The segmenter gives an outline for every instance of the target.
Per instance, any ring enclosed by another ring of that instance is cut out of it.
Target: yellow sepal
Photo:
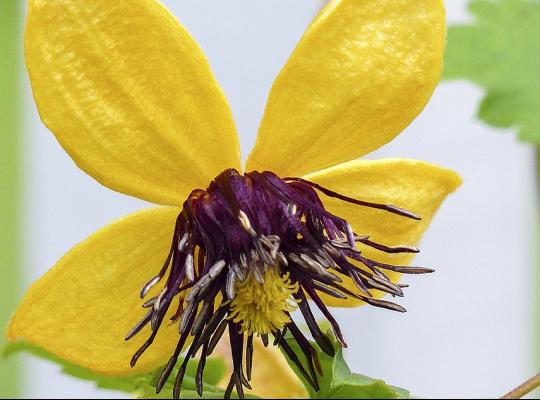
[[[211,71],[205,56],[190,35],[164,7],[155,0],[30,0],[25,35],[26,62],[35,100],[42,119],[79,167],[103,184],[117,191],[160,204],[179,205],[191,190],[205,187],[213,178],[226,168],[240,168],[239,149],[235,127],[229,106]]]
[[[368,235],[371,240],[388,246],[410,245],[414,246],[418,244],[423,234],[428,227],[435,213],[447,195],[453,192],[461,184],[461,178],[454,172],[426,162],[403,159],[383,159],[378,161],[358,160],[349,162],[308,175],[305,178],[346,196],[365,201],[397,206],[412,212],[421,217],[420,221],[403,217],[389,212],[356,205],[323,195],[322,200],[326,208],[331,212],[349,222],[356,233],[360,235]],[[413,258],[414,254],[388,254],[363,245],[358,246],[364,256],[380,262],[397,265],[407,265]],[[340,300],[324,295],[325,303],[332,306],[351,307],[364,303],[354,299]],[[358,293],[352,280],[346,279],[343,285]],[[389,272],[389,277],[395,282],[399,279],[400,273]],[[379,297],[383,294],[374,292]]]
[[[255,146],[247,161],[247,170],[271,170],[282,176],[299,176],[357,158],[374,150],[393,139],[419,114],[426,104],[440,77],[445,40],[445,11],[441,0],[332,0],[324,9],[308,29],[274,83],[270,94]]]
[[[308,394],[302,383],[298,377],[289,366],[284,356],[279,349],[279,347],[270,345],[265,347],[260,338],[256,336],[253,341],[254,352],[252,376],[250,383],[253,389],[245,391],[246,393],[266,399],[292,399],[307,398]],[[226,333],[213,353],[214,356],[221,357],[225,362],[227,367],[227,371],[219,386],[226,389],[231,373],[233,372],[232,357],[228,336]]]
[[[178,209],[171,207],[159,207],[138,212],[125,217],[101,229],[73,248],[51,269],[30,287],[9,323],[6,334],[8,340],[22,340],[38,346],[69,362],[105,375],[125,375],[149,371],[165,364],[172,353],[178,340],[178,330],[176,326],[168,326],[166,319],[154,343],[139,360],[134,369],[130,367],[130,358],[146,339],[150,331],[148,326],[129,342],[124,340],[126,335],[145,314],[139,294],[143,285],[159,271],[168,254]],[[157,287],[146,296],[156,295]],[[176,311],[173,305],[170,312]]]

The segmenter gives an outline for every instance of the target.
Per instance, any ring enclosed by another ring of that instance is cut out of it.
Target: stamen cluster
[[[410,218],[419,219],[415,215],[394,206],[370,203],[350,198],[301,178],[281,178],[270,171],[242,173],[230,168],[214,179],[206,190],[195,189],[185,202],[176,222],[171,248],[162,269],[142,289],[141,298],[168,273],[165,285],[158,295],[142,304],[149,311],[125,338],[129,339],[150,323],[152,334],[132,358],[132,366],[152,343],[174,299],[179,303],[172,320],[178,324],[179,338],[176,349],[163,370],[156,389],[160,391],[172,372],[186,346],[190,342],[176,376],[173,395],[178,399],[188,360],[199,353],[199,365],[196,378],[198,393],[202,394],[203,381],[202,377],[206,360],[227,330],[229,335],[234,367],[226,393],[229,397],[234,387],[241,398],[245,387],[250,389],[254,335],[259,335],[266,346],[270,335],[311,384],[318,389],[316,352],[289,314],[298,307],[313,338],[323,351],[333,356],[334,348],[318,326],[307,300],[308,296],[329,322],[337,339],[342,346],[347,346],[338,325],[321,297],[321,293],[340,299],[351,297],[375,306],[403,312],[403,308],[395,303],[374,298],[371,291],[375,289],[397,296],[403,296],[403,285],[393,283],[384,272],[423,273],[434,271],[426,268],[390,265],[366,258],[357,247],[357,243],[388,253],[419,252],[412,246],[388,247],[355,233],[347,221],[327,211],[319,197],[319,193],[361,206],[376,208]],[[297,341],[307,361],[306,367],[283,338],[287,331]],[[344,279],[351,279],[356,285],[356,292],[342,285]]]

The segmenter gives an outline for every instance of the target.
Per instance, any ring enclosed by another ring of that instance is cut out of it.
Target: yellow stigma
[[[287,272],[282,276],[279,274],[278,267],[271,267],[266,270],[263,283],[258,282],[253,273],[249,273],[247,278],[242,282],[237,282],[235,291],[237,296],[230,302],[231,312],[228,318],[241,325],[241,331],[250,335],[254,333],[263,334],[268,334],[274,331],[282,329],[290,320],[287,313],[296,310],[297,305],[291,296],[298,291],[298,283],[292,283]]]

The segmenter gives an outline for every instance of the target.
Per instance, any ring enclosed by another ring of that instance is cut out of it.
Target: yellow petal
[[[25,37],[26,60],[35,100],[42,119],[77,165],[101,183],[115,190],[161,204],[180,205],[185,195],[195,188],[203,188],[225,168],[240,167],[238,142],[230,108],[211,71],[205,56],[189,34],[164,7],[154,0],[30,0]]]
[[[160,207],[134,213],[103,228],[73,248],[50,270],[31,287],[10,321],[6,334],[9,340],[20,339],[41,347],[70,362],[103,374],[114,375],[123,375],[151,370],[164,364],[173,351],[178,338],[177,328],[164,322],[155,342],[139,360],[135,368],[131,369],[129,363],[133,354],[149,335],[148,326],[130,341],[124,341],[124,337],[145,314],[139,294],[144,284],[158,272],[167,256],[169,250],[178,209],[171,207]]]
[[[265,347],[260,339],[256,337],[253,342],[254,350],[252,377],[250,383],[253,389],[247,391],[247,393],[261,398],[270,399],[307,398],[307,393],[300,379],[295,375],[278,347],[272,345]],[[227,371],[219,386],[223,388],[227,386],[233,366],[232,363],[232,357],[229,340],[225,336],[218,345],[213,353],[215,356],[223,358],[227,366]]]
[[[271,90],[256,144],[247,162],[247,170],[271,170],[283,176],[298,176],[353,159],[370,152],[390,141],[406,127],[424,108],[440,76],[445,39],[445,18],[442,0],[332,0],[311,25],[277,78]]]
[[[289,366],[283,355],[276,346],[264,347],[261,340],[257,338],[254,342],[254,363],[251,383],[253,388],[253,394],[262,398],[307,398],[307,393],[302,383]]]
[[[461,178],[454,172],[426,162],[402,159],[385,159],[376,161],[358,160],[349,162],[308,175],[306,178],[339,193],[360,200],[397,206],[412,212],[421,217],[421,222],[384,211],[350,204],[324,195],[322,199],[327,209],[333,213],[347,220],[352,226],[354,231],[360,235],[369,235],[370,239],[381,244],[393,246],[402,245],[416,245],[429,225],[435,213],[447,195],[453,192],[461,184]],[[389,254],[375,250],[366,246],[360,246],[363,255],[380,262],[398,265],[407,265],[413,258],[413,254]],[[348,307],[359,305],[357,300],[340,300],[324,297],[328,305]],[[354,283],[348,278],[345,286],[354,290]],[[396,273],[388,273],[392,280],[397,281],[400,275]]]

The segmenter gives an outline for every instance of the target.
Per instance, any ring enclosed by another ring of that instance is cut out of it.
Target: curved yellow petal
[[[160,207],[131,214],[101,229],[73,248],[50,270],[32,285],[10,321],[6,334],[8,339],[28,341],[70,362],[103,374],[112,375],[124,375],[151,370],[164,364],[173,351],[178,338],[177,328],[164,323],[154,343],[139,360],[135,368],[130,368],[130,360],[133,354],[149,336],[149,327],[145,327],[140,333],[128,342],[124,340],[125,336],[145,314],[139,294],[143,285],[159,271],[169,251],[176,217],[180,210],[173,207]]]
[[[453,192],[461,183],[461,178],[454,172],[426,162],[402,159],[385,159],[376,161],[358,160],[349,162],[308,175],[305,178],[349,197],[370,202],[398,206],[414,213],[423,219],[418,221],[376,209],[354,205],[323,195],[322,200],[329,211],[347,220],[352,226],[354,231],[360,235],[369,235],[371,240],[388,246],[409,245],[416,245],[429,225],[435,213],[447,195]],[[407,265],[413,258],[413,254],[388,254],[363,245],[359,247],[364,256],[380,262],[398,265]],[[354,299],[341,300],[325,297],[328,305],[348,307],[362,304]],[[347,278],[344,285],[351,289],[355,288],[354,283]],[[399,273],[389,273],[390,278],[396,282],[399,278]]]
[[[307,393],[299,378],[295,375],[278,347],[272,346],[264,347],[261,340],[258,338],[254,342],[254,364],[251,384],[254,390],[250,392],[259,397],[268,399],[273,398],[278,399],[307,398]]]
[[[253,342],[254,348],[254,354],[252,376],[250,383],[253,389],[246,393],[266,399],[284,399],[307,398],[308,395],[302,383],[289,366],[285,358],[277,346],[271,346],[265,347],[257,336]],[[229,340],[225,336],[217,346],[213,354],[218,357],[222,357],[227,366],[227,371],[219,386],[223,388],[227,387],[232,369],[232,357]]]
[[[162,204],[177,205],[182,203],[184,195],[195,188],[204,188],[220,172],[229,167],[240,168],[239,148],[233,118],[225,97],[214,78],[204,54],[189,34],[166,9],[155,0],[31,0],[29,4],[25,38],[26,61],[35,100],[42,119],[77,165],[101,183],[117,191]]]
[[[368,153],[390,141],[406,127],[423,109],[440,77],[445,39],[445,11],[441,0],[332,0],[312,23],[274,83],[269,96],[256,144],[247,162],[247,170],[271,170],[283,176],[298,176],[347,161]]]

